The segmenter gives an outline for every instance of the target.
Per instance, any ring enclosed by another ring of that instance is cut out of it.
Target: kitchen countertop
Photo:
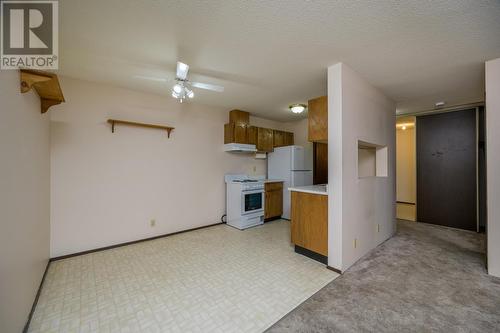
[[[326,185],[310,185],[308,186],[289,187],[288,190],[292,191],[308,193],[322,195],[328,195],[328,193],[326,189]]]
[[[284,180],[276,179],[266,179],[262,181],[265,183],[269,183],[280,182],[284,182]]]

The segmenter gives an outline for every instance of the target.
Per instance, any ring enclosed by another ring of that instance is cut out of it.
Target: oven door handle
[[[259,189],[257,190],[246,190],[242,191],[243,196],[244,195],[248,194],[263,193],[265,192],[264,189]]]

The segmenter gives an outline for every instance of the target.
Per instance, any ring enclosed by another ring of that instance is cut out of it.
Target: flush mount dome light
[[[290,111],[297,114],[304,112],[306,108],[306,105],[304,104],[293,104],[289,106]]]

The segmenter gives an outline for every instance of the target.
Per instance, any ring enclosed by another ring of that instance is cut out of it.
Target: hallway
[[[471,332],[495,332],[500,326],[500,279],[488,275],[484,266],[485,241],[484,234],[413,222],[399,221],[396,235],[364,257],[344,274],[318,292],[273,326],[268,332],[366,332],[370,331],[397,332],[421,332],[425,331],[444,332],[464,331]]]

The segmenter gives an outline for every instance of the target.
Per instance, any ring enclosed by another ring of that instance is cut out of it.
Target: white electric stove
[[[264,223],[264,206],[265,202],[264,181],[257,179],[253,179],[246,175],[239,175],[229,174],[225,176],[226,188],[226,204],[227,224],[241,230]]]

